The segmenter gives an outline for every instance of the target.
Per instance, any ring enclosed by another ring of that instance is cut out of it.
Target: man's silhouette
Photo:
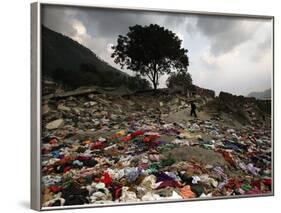
[[[193,114],[196,119],[197,117],[196,110],[196,106],[193,101],[192,103],[191,101],[191,107],[190,116],[193,116]]]

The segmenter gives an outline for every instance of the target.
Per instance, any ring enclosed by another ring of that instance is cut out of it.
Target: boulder
[[[58,119],[50,122],[46,125],[46,129],[51,130],[59,128],[63,126],[64,124],[64,120],[62,119]]]
[[[71,110],[72,109],[61,104],[59,104],[57,108],[59,110],[63,111],[67,111],[67,112]]]

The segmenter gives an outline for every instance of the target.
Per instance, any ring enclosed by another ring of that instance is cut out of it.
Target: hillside
[[[42,26],[42,71],[43,79],[53,80],[53,81],[62,83],[71,88],[75,88],[83,86],[126,86],[131,89],[138,88],[139,85],[146,80],[141,80],[140,83],[132,84],[136,79],[121,71],[111,66],[107,63],[98,58],[96,54],[82,45],[68,37],[51,30],[44,26]]]
[[[267,89],[267,90],[260,92],[252,92],[248,94],[248,97],[255,97],[257,99],[266,99],[271,98],[271,89]]]

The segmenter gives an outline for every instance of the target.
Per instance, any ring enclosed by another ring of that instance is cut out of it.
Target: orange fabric
[[[147,143],[152,142],[159,138],[159,136],[157,135],[148,135],[150,136],[146,136],[143,140],[144,143]]]
[[[124,137],[121,139],[121,141],[126,142],[132,139],[133,138],[129,135]]]
[[[218,150],[218,152],[220,152],[223,156],[226,161],[232,166],[235,168],[236,168],[236,164],[232,156],[229,152],[222,150]]]
[[[183,198],[185,199],[190,198],[195,198],[195,194],[191,191],[191,189],[189,185],[186,186],[185,185],[182,189],[181,187],[180,194],[182,197]]]
[[[83,145],[91,144],[93,142],[89,140],[85,140],[84,142],[83,140]]]

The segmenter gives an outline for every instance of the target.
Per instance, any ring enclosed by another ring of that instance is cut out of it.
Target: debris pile
[[[271,179],[271,132],[270,121],[268,117],[262,122],[256,116],[256,107],[245,103],[242,107],[248,114],[249,121],[248,125],[230,126],[219,113],[210,114],[206,116],[199,114],[199,119],[194,119],[189,116],[189,99],[182,97],[174,96],[170,97],[166,96],[139,95],[124,97],[105,94],[94,94],[90,93],[76,96],[66,96],[55,99],[46,99],[43,106],[42,139],[42,184],[43,206],[47,207],[52,206],[94,204],[104,204],[116,202],[131,202],[204,198],[244,195],[254,195],[271,193],[272,184]]]

